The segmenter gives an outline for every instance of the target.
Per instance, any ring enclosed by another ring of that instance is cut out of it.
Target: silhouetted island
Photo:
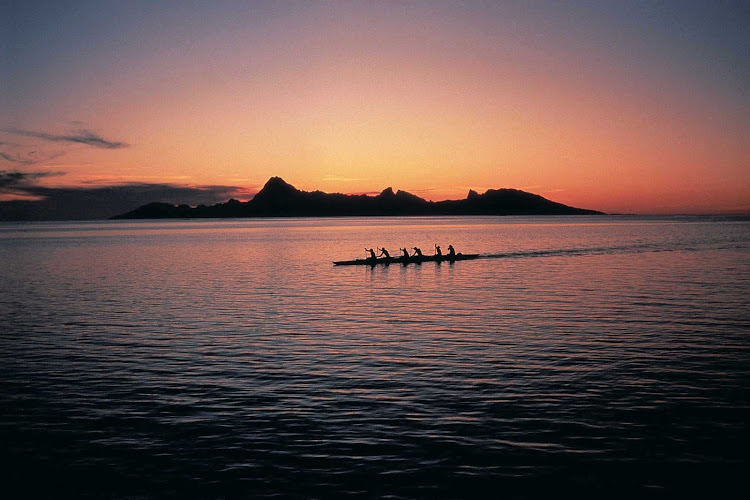
[[[466,199],[434,202],[400,190],[395,192],[389,187],[376,196],[359,195],[331,194],[318,191],[308,192],[299,190],[278,177],[272,177],[258,193],[248,203],[233,199],[210,206],[202,205],[195,207],[156,202],[147,204],[112,219],[204,218],[259,217],[358,216],[470,215],[590,215],[603,213],[598,211],[577,208],[554,202],[537,195],[514,189],[491,189],[482,194],[470,190]]]

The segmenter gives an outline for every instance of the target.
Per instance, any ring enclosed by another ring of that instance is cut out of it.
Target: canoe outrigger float
[[[425,262],[435,262],[439,263],[444,262],[452,263],[456,261],[465,260],[471,260],[479,258],[479,254],[466,254],[458,253],[453,255],[411,256],[407,258],[403,256],[393,257],[371,258],[359,259],[344,261],[334,261],[333,264],[337,266],[366,265],[375,266],[381,264],[385,265],[396,264],[401,264],[405,265],[413,263],[418,264]]]

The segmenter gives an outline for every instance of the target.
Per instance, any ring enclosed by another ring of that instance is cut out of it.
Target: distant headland
[[[250,201],[242,202],[235,199],[209,206],[201,205],[194,207],[164,203],[149,203],[129,212],[116,216],[111,219],[210,218],[257,217],[319,217],[342,216],[414,216],[437,215],[586,215],[603,214],[598,211],[572,207],[551,201],[541,196],[515,189],[491,189],[482,194],[470,190],[466,199],[432,202],[401,190],[395,192],[389,187],[376,196],[300,191],[279,177],[272,177]]]

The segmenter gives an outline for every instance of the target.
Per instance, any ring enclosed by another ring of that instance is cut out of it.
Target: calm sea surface
[[[550,492],[662,497],[723,491],[745,483],[750,392],[750,218],[650,218],[604,217],[502,217],[228,220],[0,224],[0,421],[4,482],[30,495],[109,498],[368,497],[416,498],[531,497]],[[429,255],[436,243],[484,258],[456,263],[337,268],[331,261],[364,256],[364,246],[419,246]]]

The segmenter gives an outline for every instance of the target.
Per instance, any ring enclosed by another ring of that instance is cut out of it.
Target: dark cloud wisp
[[[0,151],[0,158],[13,163],[18,163],[24,165],[29,165],[35,162],[30,159],[26,159],[18,157],[2,151]]]
[[[98,148],[109,149],[118,149],[128,147],[128,143],[117,141],[110,141],[105,139],[91,131],[83,130],[77,132],[73,134],[51,134],[43,132],[12,128],[6,128],[1,131],[13,134],[29,137],[37,138],[52,142],[58,142],[83,144]]]
[[[40,178],[53,176],[62,174],[58,173],[46,172],[26,172],[14,171],[0,170],[0,193],[11,188],[24,188],[24,191],[28,185]]]
[[[168,184],[134,183],[118,185],[82,187],[45,187],[32,184],[35,179],[52,174],[40,173],[28,174],[4,171],[0,175],[0,179],[4,186],[0,185],[0,195],[4,192],[24,195],[37,199],[0,201],[0,221],[21,220],[71,220],[104,219],[124,213],[151,202],[164,202],[173,204],[208,205],[226,201],[233,197],[241,197],[246,194],[245,188],[234,186],[203,186],[193,187]]]

